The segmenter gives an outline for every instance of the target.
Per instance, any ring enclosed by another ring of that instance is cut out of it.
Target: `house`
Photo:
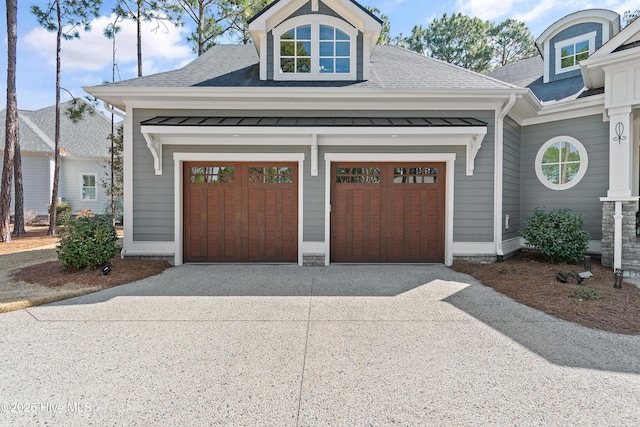
[[[110,198],[105,193],[102,182],[105,177],[107,161],[109,154],[109,136],[111,132],[111,121],[101,113],[85,114],[84,118],[75,123],[63,112],[69,107],[70,101],[61,104],[60,174],[58,194],[59,200],[69,201],[75,213],[84,208],[101,214],[110,202]],[[36,111],[18,110],[20,144],[23,176],[24,209],[33,211],[39,216],[48,216],[48,207],[51,203],[51,194],[53,186],[54,158],[55,106],[50,106]],[[6,114],[3,109],[0,120],[4,129]],[[1,137],[1,153],[4,154],[4,131]]]
[[[217,45],[182,69],[84,89],[124,115],[125,217],[124,256],[170,257],[176,265],[186,262],[291,262],[327,265],[332,262],[404,263],[425,262],[451,264],[456,257],[497,260],[525,246],[519,233],[535,206],[565,206],[586,215],[586,226],[592,237],[590,250],[611,255],[611,262],[621,263],[620,242],[635,242],[635,219],[638,173],[637,141],[632,110],[640,91],[634,84],[640,80],[640,50],[634,49],[640,21],[620,32],[619,15],[605,10],[584,11],[555,22],[537,41],[542,57],[498,71],[491,78],[393,46],[376,46],[382,22],[353,0],[278,0],[253,17],[249,25],[253,46]],[[553,163],[544,156],[549,147],[568,147],[570,156]],[[620,234],[619,225],[634,223],[632,237]]]

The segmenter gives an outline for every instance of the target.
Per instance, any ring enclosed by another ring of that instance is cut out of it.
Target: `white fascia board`
[[[580,63],[582,76],[586,86],[589,88],[597,88],[605,86],[605,74],[606,68],[639,60],[640,58],[640,52],[636,49],[629,49],[623,51],[612,53],[606,56],[597,58],[588,58]]]
[[[548,106],[542,107],[534,117],[526,118],[519,125],[524,126],[545,123],[594,115],[605,115],[604,100],[604,95],[595,95],[585,98],[556,103]]]
[[[406,101],[411,100],[430,100],[447,103],[458,102],[462,108],[466,102],[488,103],[495,102],[502,103],[513,93],[524,95],[529,89],[506,88],[502,89],[389,89],[356,87],[328,88],[324,87],[308,88],[293,87],[265,88],[251,88],[177,87],[112,87],[101,86],[97,87],[84,87],[85,91],[123,110],[125,106],[136,108],[221,108],[221,103],[245,101],[253,107],[255,102],[272,103],[300,100],[306,101],[327,99],[335,103],[341,103],[360,99],[368,101],[394,99]],[[484,110],[494,110],[495,106],[491,105],[484,108],[475,107]]]

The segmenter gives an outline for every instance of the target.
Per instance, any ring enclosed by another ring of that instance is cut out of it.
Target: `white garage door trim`
[[[330,228],[331,196],[331,162],[446,162],[445,212],[445,265],[451,265],[453,262],[453,223],[454,195],[454,169],[456,153],[325,153],[325,243],[324,247],[325,265],[328,266],[330,262]]]
[[[278,162],[298,162],[298,265],[302,266],[303,213],[303,188],[304,166],[305,153],[191,153],[177,152],[173,154],[174,162],[174,216],[175,220],[174,225],[175,265],[181,265],[183,262],[183,192],[183,163],[193,161],[216,161],[239,162],[261,162],[265,161]]]

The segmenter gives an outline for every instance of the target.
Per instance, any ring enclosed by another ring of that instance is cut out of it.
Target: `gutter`
[[[504,254],[502,244],[502,228],[503,202],[502,198],[503,194],[503,178],[504,140],[504,119],[515,103],[517,98],[515,93],[511,93],[508,99],[500,110],[496,110],[495,124],[494,183],[494,239],[496,255],[498,261],[504,260]]]
[[[127,116],[126,115],[125,113],[114,109],[113,106],[112,106],[105,101],[103,101],[103,106],[105,110],[109,112],[118,116],[123,119]]]

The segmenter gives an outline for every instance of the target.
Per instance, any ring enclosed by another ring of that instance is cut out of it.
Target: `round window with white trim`
[[[586,149],[579,141],[574,138],[566,136],[560,136],[548,140],[539,150],[537,154],[535,167],[537,176],[540,182],[547,187],[553,190],[563,190],[571,188],[580,182],[586,172],[588,164],[588,159]]]

